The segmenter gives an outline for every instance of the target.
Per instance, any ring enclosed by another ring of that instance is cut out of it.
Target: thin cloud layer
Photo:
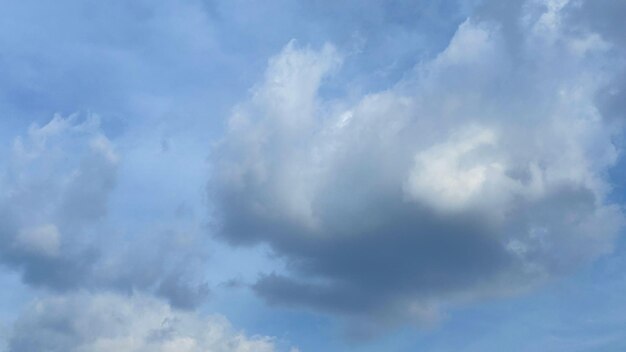
[[[521,291],[553,277],[566,274],[586,262],[610,251],[623,222],[622,209],[608,200],[611,188],[606,172],[615,164],[619,150],[612,142],[618,136],[597,105],[597,98],[621,69],[615,62],[614,41],[591,30],[573,30],[566,18],[570,10],[567,1],[529,2],[514,8],[514,31],[487,16],[469,19],[461,24],[446,49],[433,59],[420,64],[391,88],[354,99],[324,99],[320,93],[325,81],[341,69],[342,55],[330,44],[318,50],[292,42],[270,61],[264,80],[255,87],[249,100],[238,104],[228,122],[228,132],[214,152],[215,171],[209,186],[217,211],[219,237],[235,245],[269,244],[287,263],[287,274],[268,273],[252,285],[256,293],[271,303],[307,307],[353,318],[367,330],[409,321],[424,324],[438,319],[441,306]]]
[[[93,295],[81,293],[37,300],[20,316],[9,333],[7,352],[45,351],[84,352],[103,352],[107,351],[134,352],[154,351],[159,352],[271,352],[276,351],[274,339],[264,336],[248,336],[241,332],[235,331],[223,316],[203,316],[174,309],[160,301],[148,296],[136,295],[130,297],[111,294],[99,294]]]

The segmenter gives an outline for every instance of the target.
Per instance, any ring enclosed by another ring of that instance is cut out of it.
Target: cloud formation
[[[203,252],[193,242],[193,233],[180,232],[176,227],[144,236],[140,234],[130,234],[117,226],[108,216],[109,202],[116,184],[120,158],[112,143],[101,131],[98,117],[93,115],[85,117],[74,115],[65,118],[58,115],[43,126],[32,125],[25,136],[17,137],[14,141],[10,160],[1,179],[3,192],[0,198],[1,238],[0,259],[3,263],[21,272],[24,283],[57,291],[69,291],[83,288],[113,290],[130,293],[134,290],[152,291],[165,298],[178,307],[190,308],[202,302],[209,290],[206,283],[192,274],[198,261],[202,261]]]
[[[266,336],[246,336],[243,332],[235,331],[223,316],[203,316],[174,309],[160,301],[145,295],[122,296],[114,294],[89,294],[81,293],[41,299],[32,303],[18,319],[10,331],[7,346],[7,352],[45,351],[84,352],[102,352],[106,351],[135,352],[153,351],[160,352],[271,352],[276,351],[274,339]]]
[[[319,94],[326,80],[340,70],[343,55],[329,43],[317,50],[292,42],[270,61],[264,79],[253,90],[250,99],[238,105],[228,121],[228,132],[214,152],[215,171],[209,187],[217,209],[219,237],[234,245],[268,244],[287,262],[287,274],[268,273],[252,285],[256,293],[271,303],[293,306],[305,306],[358,319],[368,329],[409,321],[419,323],[437,320],[439,307],[479,298],[514,293],[556,276],[566,274],[586,262],[609,251],[623,223],[623,211],[607,199],[612,189],[606,173],[616,162],[619,150],[612,141],[619,137],[598,104],[598,97],[622,67],[615,64],[614,39],[587,28],[574,30],[567,18],[572,10],[567,1],[529,1],[505,10],[514,22],[500,23],[489,12],[461,23],[446,49],[431,60],[419,64],[390,88],[357,98],[329,99]]]
[[[568,274],[614,250],[610,258],[621,257],[624,191],[623,131],[626,120],[625,4],[620,0],[349,0],[339,1],[159,0],[65,0],[54,2],[6,1],[0,14],[0,223],[0,340],[7,336],[10,350],[94,351],[99,350],[276,350],[281,341],[234,332],[222,319],[192,314],[192,310],[223,312],[247,330],[292,338],[309,351],[353,350],[334,334],[337,321],[346,323],[354,334],[387,332],[387,337],[358,346],[369,350],[457,350],[474,346],[475,350],[528,349],[565,337],[567,344],[615,334],[622,343],[622,323],[613,326],[611,311],[624,302],[610,299],[623,279],[623,261],[591,265],[590,283]],[[429,333],[384,330],[404,324],[432,325],[461,304],[448,323]],[[490,300],[518,294],[563,277],[522,299]],[[20,315],[24,303],[34,296],[43,297]],[[252,293],[271,305],[301,309],[297,312],[265,306]]]

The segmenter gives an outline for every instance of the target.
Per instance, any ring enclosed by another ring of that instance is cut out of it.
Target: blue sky
[[[0,283],[0,350],[10,352],[41,351],[97,352],[102,351],[274,351],[623,351],[626,347],[626,301],[623,131],[626,117],[625,3],[618,0],[491,0],[379,1],[215,0],[13,1],[0,1]]]

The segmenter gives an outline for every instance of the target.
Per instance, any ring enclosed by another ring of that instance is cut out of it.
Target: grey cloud
[[[611,84],[597,93],[597,101],[598,107],[601,111],[603,116],[612,122],[615,121],[626,121],[626,71],[620,75],[616,76]]]
[[[355,314],[374,313],[378,316],[388,314],[389,305],[439,295],[443,292],[465,289],[503,279],[501,271],[514,270],[516,263],[501,246],[496,236],[472,219],[452,218],[442,218],[422,209],[379,203],[382,214],[377,215],[389,221],[348,236],[327,232],[328,239],[311,239],[289,244],[289,238],[276,245],[278,251],[290,254],[289,268],[303,278],[323,278],[328,284],[298,284],[297,280],[272,275],[264,278],[256,284],[255,290],[270,301],[290,303],[307,302],[322,309],[326,308],[331,311]]]
[[[563,18],[567,9],[556,2],[548,7],[533,3],[510,10],[517,23],[512,30],[479,16],[462,23],[446,49],[433,59],[417,66],[402,80],[389,89],[364,96],[356,102],[324,99],[318,92],[335,72],[343,57],[329,44],[318,50],[291,44],[270,61],[264,80],[254,87],[251,98],[237,106],[228,123],[228,133],[214,152],[215,172],[209,186],[216,208],[218,236],[234,245],[269,244],[287,265],[287,273],[269,273],[251,287],[270,303],[307,307],[343,315],[378,327],[437,319],[437,309],[465,301],[520,292],[553,277],[569,273],[590,260],[609,251],[624,222],[620,207],[607,200],[611,187],[605,173],[616,163],[618,150],[611,140],[620,136],[598,113],[596,94],[612,82],[605,70],[612,57],[601,40],[585,41],[591,33],[574,32]]]
[[[626,40],[623,35],[626,28],[626,24],[624,24],[623,17],[626,13],[626,4],[619,1],[604,0],[592,1],[570,1],[567,6],[565,19],[576,29],[589,30],[599,34],[607,40],[616,44],[618,50],[623,50],[626,44]]]
[[[181,275],[181,273],[174,272],[167,276],[160,282],[157,291],[158,294],[164,297],[167,297],[169,301],[173,306],[188,309],[195,308],[205,301],[210,293],[210,289],[207,283],[197,284],[193,284],[193,280],[185,280],[185,275]]]

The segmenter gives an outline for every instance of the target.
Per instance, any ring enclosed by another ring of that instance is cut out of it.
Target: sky
[[[55,2],[0,0],[0,352],[126,352],[509,351],[624,351],[626,347],[626,167],[624,134],[626,119],[626,2],[619,0],[374,0],[308,1],[286,0],[63,0]]]

